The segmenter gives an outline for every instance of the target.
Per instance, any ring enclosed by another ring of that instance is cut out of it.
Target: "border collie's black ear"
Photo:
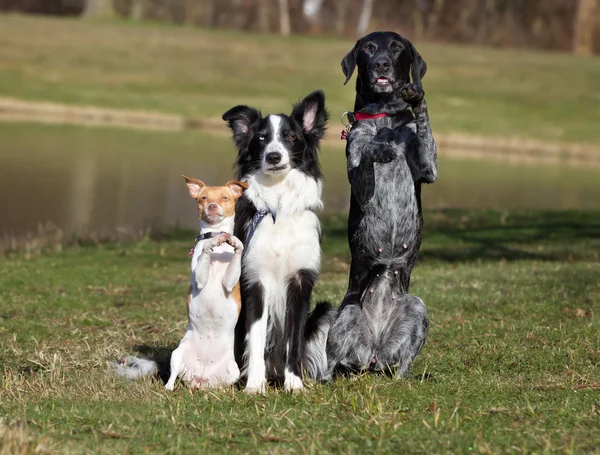
[[[427,65],[414,46],[408,39],[406,41],[408,45],[411,58],[411,74],[412,82],[417,85],[422,86],[421,81],[426,73],[427,69]]]
[[[237,105],[223,114],[222,119],[228,123],[233,133],[233,138],[237,148],[241,150],[247,147],[252,137],[262,118],[261,112],[254,108],[244,105]]]
[[[346,54],[346,55],[342,60],[341,64],[343,72],[346,77],[345,82],[344,80],[344,85],[346,85],[350,79],[353,73],[356,66],[357,58],[359,49],[361,44],[361,40],[358,40],[352,50]]]
[[[301,125],[303,132],[306,136],[316,138],[317,140],[322,138],[326,129],[326,125],[329,115],[325,107],[325,96],[323,91],[318,90],[313,92],[299,102],[295,104],[292,111],[291,118]]]

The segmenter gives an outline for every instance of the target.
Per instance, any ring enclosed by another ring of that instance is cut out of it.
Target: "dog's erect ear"
[[[305,136],[314,137],[318,139],[322,138],[326,128],[326,124],[329,116],[325,107],[325,96],[323,91],[318,90],[313,92],[296,104],[294,106],[292,111],[291,118],[301,125],[303,132]]]
[[[201,181],[193,178],[186,177],[186,176],[182,174],[182,176],[185,180],[188,188],[189,193],[192,198],[196,199],[199,197],[202,190],[206,185]]]
[[[427,69],[427,65],[414,46],[410,41],[406,40],[410,54],[411,58],[411,74],[412,82],[417,85],[422,86],[421,81],[426,73]]]
[[[346,85],[350,79],[353,73],[356,66],[359,48],[360,50],[361,40],[358,40],[355,45],[353,49],[343,58],[341,64],[343,72],[346,77],[345,82],[344,80],[344,85]]]
[[[247,189],[248,189],[248,183],[235,180],[232,180],[227,182],[225,186],[229,187],[233,194],[236,199],[242,196],[243,191]]]
[[[233,138],[238,149],[242,149],[247,146],[262,118],[260,111],[254,108],[244,105],[238,105],[224,113],[222,117],[229,125],[233,133]]]

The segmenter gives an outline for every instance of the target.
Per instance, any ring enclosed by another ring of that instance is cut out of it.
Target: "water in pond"
[[[199,178],[212,185],[221,184],[232,178],[231,164],[235,155],[229,137],[194,132],[174,133],[142,132],[111,129],[57,126],[1,124],[0,132],[0,235],[15,237],[37,232],[38,226],[50,223],[65,232],[112,234],[116,232],[136,232],[151,227],[178,225],[195,229],[198,223],[194,204],[188,195],[181,174]],[[600,208],[600,182],[598,169],[539,164],[509,164],[491,160],[452,159],[441,157],[438,183],[423,188],[424,209],[447,208],[515,208],[582,209]],[[346,211],[348,207],[349,189],[346,176],[343,147],[327,147],[322,151],[321,160],[326,180],[324,190],[325,211],[333,212]]]

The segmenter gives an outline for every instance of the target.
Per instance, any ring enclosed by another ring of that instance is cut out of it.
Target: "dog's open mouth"
[[[376,79],[375,85],[379,86],[380,87],[387,87],[391,85],[391,83],[389,79],[384,77],[380,77]]]

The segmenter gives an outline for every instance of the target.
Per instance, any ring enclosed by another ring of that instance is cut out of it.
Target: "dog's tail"
[[[159,374],[159,366],[157,362],[153,360],[131,356],[127,356],[120,362],[114,361],[108,362],[112,367],[114,372],[118,375],[130,379],[134,379],[147,376],[154,376]]]
[[[329,330],[336,317],[337,312],[329,302],[319,302],[313,311],[309,314],[305,330],[305,338],[306,342],[303,366],[309,378],[319,380],[325,376],[328,367],[327,354],[326,349]]]

